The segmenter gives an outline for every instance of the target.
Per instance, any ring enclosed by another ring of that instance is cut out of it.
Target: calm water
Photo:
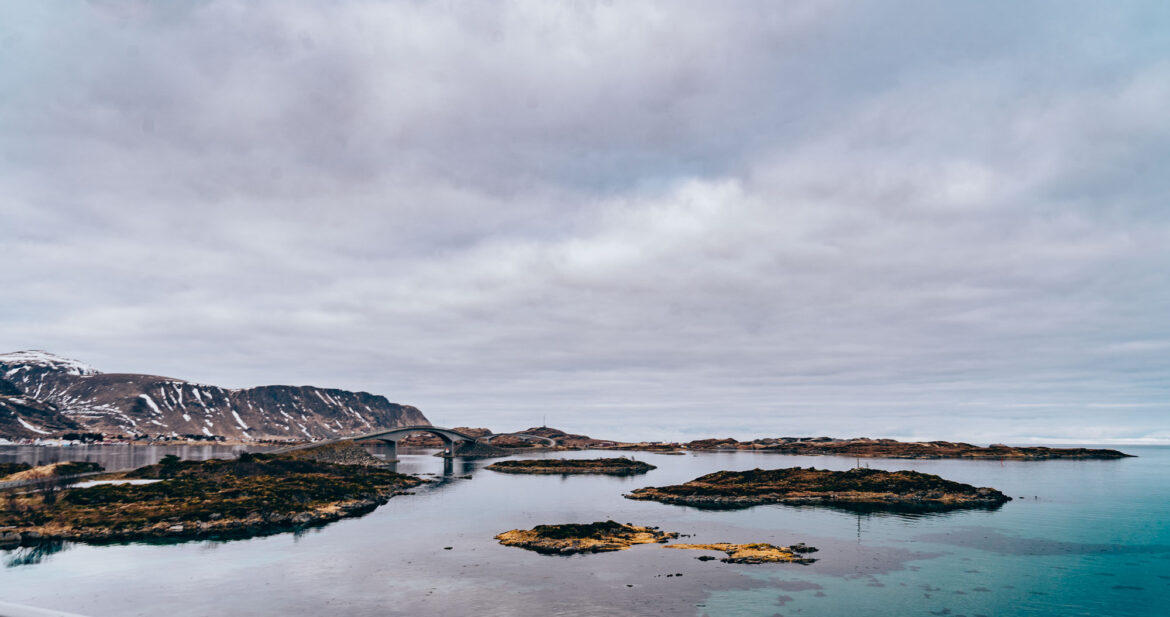
[[[145,446],[113,445],[85,445],[64,447],[16,446],[0,446],[0,463],[22,462],[34,465],[43,465],[60,462],[82,461],[97,462],[108,470],[135,468],[156,463],[165,455],[172,454],[188,460],[206,460],[212,458],[234,458],[244,450],[259,451],[276,447],[255,447],[220,445],[167,445]]]
[[[872,468],[920,470],[959,481],[996,487],[1017,498],[1000,509],[924,516],[860,515],[821,508],[767,506],[732,512],[711,512],[621,498],[622,493],[637,487],[682,482],[713,470],[811,466],[847,470],[854,459],[733,453],[669,456],[635,453],[660,468],[636,478],[515,476],[480,469],[491,461],[443,461],[424,453],[400,454],[399,472],[433,474],[439,482],[415,495],[398,497],[369,515],[307,532],[240,541],[94,547],[67,544],[59,551],[0,551],[0,599],[92,615],[467,615],[756,615],[1143,616],[1166,614],[1170,585],[1170,448],[1129,447],[1139,458],[1116,461],[993,462],[868,460]],[[697,553],[648,545],[614,553],[568,557],[544,556],[498,545],[491,537],[501,531],[547,523],[605,520],[654,525],[693,536],[685,541],[807,543],[820,548],[815,565],[736,565],[696,561]],[[591,457],[613,453],[579,452],[555,456]]]

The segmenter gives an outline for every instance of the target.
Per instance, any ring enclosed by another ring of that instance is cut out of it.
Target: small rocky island
[[[565,555],[623,550],[638,544],[665,543],[679,535],[673,532],[664,532],[655,527],[644,527],[618,523],[611,520],[586,524],[539,525],[529,530],[512,530],[494,536],[502,545],[519,547],[539,553]]]
[[[329,462],[312,458],[355,460],[360,456],[335,443],[322,452],[302,451],[287,455],[243,454],[236,460],[184,461],[169,455],[159,463],[108,478],[139,483],[104,484],[82,488],[49,486],[38,491],[3,495],[6,502],[0,510],[0,536],[7,545],[32,545],[47,540],[71,540],[97,543],[145,539],[235,538],[269,534],[323,523],[368,512],[400,492],[424,481],[377,467]]]
[[[816,552],[817,548],[799,544],[785,547],[764,543],[734,544],[728,543],[714,543],[712,544],[671,544],[664,547],[667,548],[725,552],[727,556],[719,560],[725,563],[752,564],[775,563],[787,563],[810,564],[817,560],[803,556],[809,553]],[[715,558],[703,556],[697,559],[713,559]]]
[[[581,459],[545,459],[505,460],[488,465],[486,469],[505,473],[522,474],[586,474],[631,475],[645,473],[657,467],[631,458],[613,458]]]
[[[854,509],[913,511],[932,511],[965,508],[994,508],[1012,499],[997,490],[949,481],[938,476],[911,471],[892,472],[858,467],[847,471],[834,471],[795,467],[786,469],[715,472],[680,485],[636,489],[624,497],[637,500],[645,500],[710,509],[737,509],[766,504],[809,505],[828,505]]]

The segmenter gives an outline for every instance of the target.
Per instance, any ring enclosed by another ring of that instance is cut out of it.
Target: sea
[[[673,456],[631,451],[623,454],[658,466],[652,472],[634,477],[509,475],[483,469],[494,460],[441,459],[430,450],[399,450],[397,470],[433,481],[363,516],[299,532],[243,540],[134,543],[102,546],[62,543],[0,552],[0,601],[93,616],[423,616],[588,616],[643,615],[746,616],[1134,616],[1170,615],[1170,447],[1131,446],[1119,448],[1137,457],[1118,460],[1010,461],[863,459],[742,452],[704,452]],[[923,514],[861,513],[822,507],[760,506],[738,511],[712,511],[622,498],[634,488],[681,483],[712,471],[809,467],[843,470],[859,465],[890,470],[909,469],[1003,491],[1014,499],[998,509]],[[653,526],[686,535],[680,541],[791,544],[801,542],[818,548],[815,563],[747,565],[698,560],[699,552],[642,545],[620,552],[552,557],[498,544],[493,537],[502,531],[544,524],[606,520]],[[233,456],[238,450],[221,446],[43,448],[0,446],[0,461],[92,460],[113,468],[149,463],[170,452],[192,459]],[[563,453],[528,452],[518,458],[616,456],[615,452],[579,451]]]

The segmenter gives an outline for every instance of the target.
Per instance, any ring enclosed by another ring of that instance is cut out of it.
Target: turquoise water
[[[854,459],[732,452],[668,456],[635,453],[660,468],[635,478],[515,476],[480,469],[491,461],[443,461],[423,453],[401,455],[400,472],[434,474],[434,486],[396,499],[371,514],[307,532],[236,541],[162,545],[62,546],[57,550],[0,552],[0,599],[92,615],[463,615],[759,615],[1142,616],[1166,614],[1170,585],[1170,447],[1126,447],[1140,458],[1111,461],[1044,461],[1040,462],[861,460],[875,469],[914,469],[981,486],[993,486],[1016,498],[999,509],[916,516],[858,514],[822,508],[773,506],[715,512],[623,499],[621,494],[637,487],[682,482],[714,470],[811,466],[840,470],[854,466]],[[499,531],[548,523],[611,519],[691,534],[687,542],[805,542],[819,548],[815,565],[737,565],[695,560],[698,553],[648,545],[608,554],[553,558],[498,545],[491,537]],[[613,453],[577,452],[568,456],[589,457]]]

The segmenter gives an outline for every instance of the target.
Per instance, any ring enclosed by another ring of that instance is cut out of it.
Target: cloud
[[[1156,358],[1170,336],[1170,228],[1162,170],[1170,164],[1170,63],[1158,46],[1167,11],[1138,4],[1101,12],[1094,4],[956,6],[909,2],[882,7],[837,3],[798,5],[513,2],[461,9],[403,2],[278,3],[213,1],[176,6],[129,2],[15,4],[2,9],[0,99],[0,214],[4,222],[0,339],[13,349],[32,347],[72,354],[109,371],[156,372],[232,386],[291,381],[369,390],[421,407],[437,423],[517,428],[540,420],[575,431],[632,436],[827,434],[1010,440],[1158,439],[1167,434],[1167,369]]]

